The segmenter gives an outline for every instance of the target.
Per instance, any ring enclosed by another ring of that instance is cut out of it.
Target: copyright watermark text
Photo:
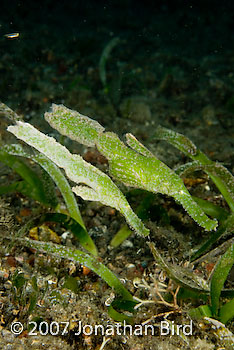
[[[123,323],[107,324],[106,326],[99,324],[95,325],[85,324],[83,325],[81,321],[76,322],[77,326],[75,336],[84,335],[88,336],[91,335],[100,335],[104,336],[119,335],[123,336],[128,335],[142,336],[143,335],[173,335],[171,336],[183,334],[187,336],[192,335],[193,329],[192,319],[189,324],[175,324],[174,321],[170,321],[164,320],[159,325],[155,326],[150,324],[142,325],[141,324],[131,325],[128,324],[124,321]],[[55,336],[60,335],[66,335],[70,329],[70,322],[58,322],[54,321],[50,322],[44,321],[38,323],[34,321],[30,321],[28,324],[29,329],[28,336],[47,335],[51,335]],[[12,323],[10,328],[11,332],[17,336],[21,334],[24,330],[23,324],[17,321]]]

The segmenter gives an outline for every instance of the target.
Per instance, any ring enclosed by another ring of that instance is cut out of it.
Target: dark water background
[[[63,103],[69,107],[100,116],[102,121],[106,118],[106,123],[111,125],[110,120],[124,117],[119,108],[124,99],[135,96],[147,99],[145,103],[151,108],[151,118],[157,120],[159,113],[161,119],[175,127],[186,119],[191,121],[190,127],[195,126],[193,122],[195,117],[202,120],[202,110],[211,106],[214,110],[214,124],[217,130],[226,129],[233,140],[234,86],[234,1],[201,1],[181,0],[173,1],[159,0],[133,1],[111,0],[109,1],[44,1],[40,3],[35,1],[1,1],[0,32],[0,99],[33,123],[42,118],[43,112],[49,108],[52,102]],[[118,36],[123,41],[112,50],[107,62],[107,74],[110,80],[115,81],[122,75],[122,86],[115,89],[120,91],[115,97],[114,109],[108,108],[111,100],[104,96],[98,65],[103,50],[110,40]],[[8,39],[3,35],[18,32],[20,37],[16,39]],[[173,112],[181,114],[178,118],[168,116],[168,108]]]

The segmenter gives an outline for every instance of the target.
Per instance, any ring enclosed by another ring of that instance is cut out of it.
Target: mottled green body
[[[79,185],[72,188],[74,192],[85,200],[98,201],[108,206],[114,207],[124,215],[129,225],[138,233],[145,236],[145,235],[149,234],[149,230],[145,227],[141,221],[133,211],[123,194],[110,178],[105,174],[87,162],[80,156],[75,154],[71,154],[65,147],[58,143],[55,139],[40,132],[31,125],[27,123],[17,122],[17,125],[8,127],[8,131],[12,132],[16,136],[42,153],[60,167],[64,169],[68,178]]]
[[[110,175],[127,185],[146,190],[152,192],[165,194],[172,197],[181,204],[188,213],[196,222],[207,230],[211,230],[215,229],[218,221],[209,219],[203,211],[193,199],[184,185],[182,179],[176,174],[166,165],[157,158],[131,134],[126,135],[128,147],[121,141],[116,134],[109,132],[104,132],[104,128],[97,122],[89,118],[67,108],[62,105],[56,105],[52,104],[52,112],[45,114],[45,118],[53,128],[57,129],[62,134],[68,136],[72,139],[89,146],[96,146],[101,153],[108,159],[110,168]],[[74,192],[80,195],[85,199],[96,200],[116,208],[122,212],[132,227],[134,222],[140,220],[124,202],[123,195],[109,178],[97,169],[86,163],[85,168],[79,178],[79,183],[84,182],[88,186],[78,186],[78,189],[74,188]],[[63,161],[61,165],[66,171],[68,176],[72,178]],[[71,173],[79,173],[79,167]],[[76,155],[78,163],[81,157]]]
[[[181,204],[188,213],[196,222],[207,230],[215,229],[217,222],[208,218],[204,212],[192,198],[185,186],[181,178],[166,165],[154,156],[139,142],[130,134],[128,134],[128,142],[134,149],[127,147],[115,134],[106,132],[99,135],[96,145],[98,149],[109,161],[110,173],[113,177],[127,185],[146,190],[151,192],[165,194],[172,197]]]
[[[184,189],[186,190],[182,181],[169,167],[155,157],[151,156],[151,157],[143,155],[124,145],[115,134],[108,133],[104,133],[99,136],[97,143],[98,150],[109,160],[110,174],[115,178],[121,181],[126,185],[141,188],[153,192],[174,196],[180,190]],[[113,142],[109,142],[111,138]],[[120,148],[122,152],[119,152]]]

